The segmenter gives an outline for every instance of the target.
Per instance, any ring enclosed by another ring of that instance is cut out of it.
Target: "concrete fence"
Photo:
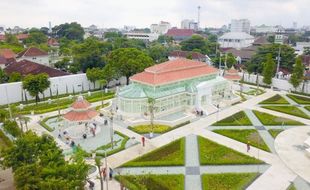
[[[288,79],[280,79],[274,78],[273,77],[272,82],[273,87],[275,87],[281,90],[290,91],[295,91],[295,88],[289,83]],[[310,84],[308,81],[307,83],[303,84],[305,83],[300,84],[300,85],[296,90],[297,92],[301,92],[308,93],[310,94]],[[257,84],[256,83],[257,79],[257,75],[245,73],[244,76],[244,81]],[[267,85],[263,83],[263,77],[261,76],[259,76],[259,84],[262,85]],[[240,73],[238,74],[241,76],[244,74]],[[303,87],[303,91],[302,89]]]
[[[51,83],[50,86],[44,93],[44,97],[48,97],[55,96],[57,95],[57,89],[59,94],[59,95],[71,93],[77,93],[101,88],[100,87],[99,83],[94,84],[87,80],[86,74],[76,74],[74,75],[70,75],[58,77],[54,77],[49,79]],[[27,97],[27,100],[33,100],[35,97],[30,96],[28,92],[22,89],[22,82],[17,82],[13,83],[0,84],[0,106],[9,103],[14,103],[24,101]],[[114,80],[110,82],[108,86],[113,86],[117,83],[126,84],[126,79],[127,78],[123,77],[119,80]],[[42,99],[43,95],[40,95]]]

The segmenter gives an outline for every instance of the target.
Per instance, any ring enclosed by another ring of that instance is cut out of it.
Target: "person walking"
[[[112,168],[109,168],[109,178],[111,181],[113,176],[113,172]]]
[[[106,175],[107,177],[106,172],[106,168],[103,168],[102,171],[103,180],[105,181],[106,179]]]
[[[142,141],[142,145],[144,148],[145,144],[145,137],[143,135],[141,141]]]
[[[247,144],[247,152],[251,151],[250,150],[250,141],[248,141]]]

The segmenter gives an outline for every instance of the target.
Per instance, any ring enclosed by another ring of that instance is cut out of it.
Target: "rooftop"
[[[202,59],[205,59],[206,57],[206,56],[200,53],[196,52],[184,51],[177,50],[175,51],[170,52],[169,56],[175,57],[186,58],[189,56],[193,57],[191,58],[194,59],[198,60]]]
[[[15,58],[16,55],[15,54],[11,49],[0,49],[0,56],[4,57],[6,59],[10,59]]]
[[[228,32],[230,33],[226,33],[219,38],[220,39],[254,39],[254,37],[244,32]]]
[[[23,60],[21,61],[10,64],[4,69],[6,73],[10,74],[10,73],[14,72],[18,72],[19,73],[23,76],[25,76],[29,74],[36,74],[45,73],[51,77],[55,77],[68,75],[70,74],[47,66],[36,63],[27,60]]]
[[[34,47],[31,47],[27,49],[19,53],[18,52],[17,58],[24,57],[24,56],[28,57],[39,56],[47,56],[48,54],[48,53],[38,48]]]
[[[168,36],[192,36],[194,34],[194,30],[190,29],[184,29],[172,28],[168,30],[166,34]]]
[[[158,64],[145,69],[144,71],[135,75],[130,78],[133,81],[151,85],[159,85],[166,84],[174,82],[193,78],[210,74],[214,74],[218,72],[217,69],[202,62],[198,61],[191,60],[185,59],[177,59]]]

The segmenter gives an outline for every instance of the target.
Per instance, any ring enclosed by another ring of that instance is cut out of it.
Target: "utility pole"
[[[281,45],[279,45],[279,49],[277,59],[277,64],[276,75],[278,79],[279,68],[280,66],[281,56]]]
[[[196,7],[198,8],[198,16],[197,23],[198,27],[197,27],[199,31],[200,25],[200,12],[201,6]]]
[[[107,158],[106,149],[105,152],[105,161],[106,175],[106,179],[105,177],[106,181],[106,190],[108,190],[108,176],[109,176],[107,172],[108,171],[107,162]],[[109,172],[110,172],[110,171],[109,170]]]

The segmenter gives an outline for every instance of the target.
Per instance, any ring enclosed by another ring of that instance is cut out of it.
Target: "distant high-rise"
[[[152,24],[150,28],[152,33],[163,34],[167,33],[167,32],[171,27],[170,23],[168,22],[162,21],[158,24]]]
[[[187,29],[198,30],[198,23],[193,20],[185,19],[186,20],[182,20],[181,23],[181,29]]]
[[[247,19],[233,19],[232,21],[231,19],[230,31],[233,32],[241,32],[250,33],[250,21]]]
[[[50,21],[49,22],[49,28],[48,33],[51,34],[52,32],[52,25]]]

